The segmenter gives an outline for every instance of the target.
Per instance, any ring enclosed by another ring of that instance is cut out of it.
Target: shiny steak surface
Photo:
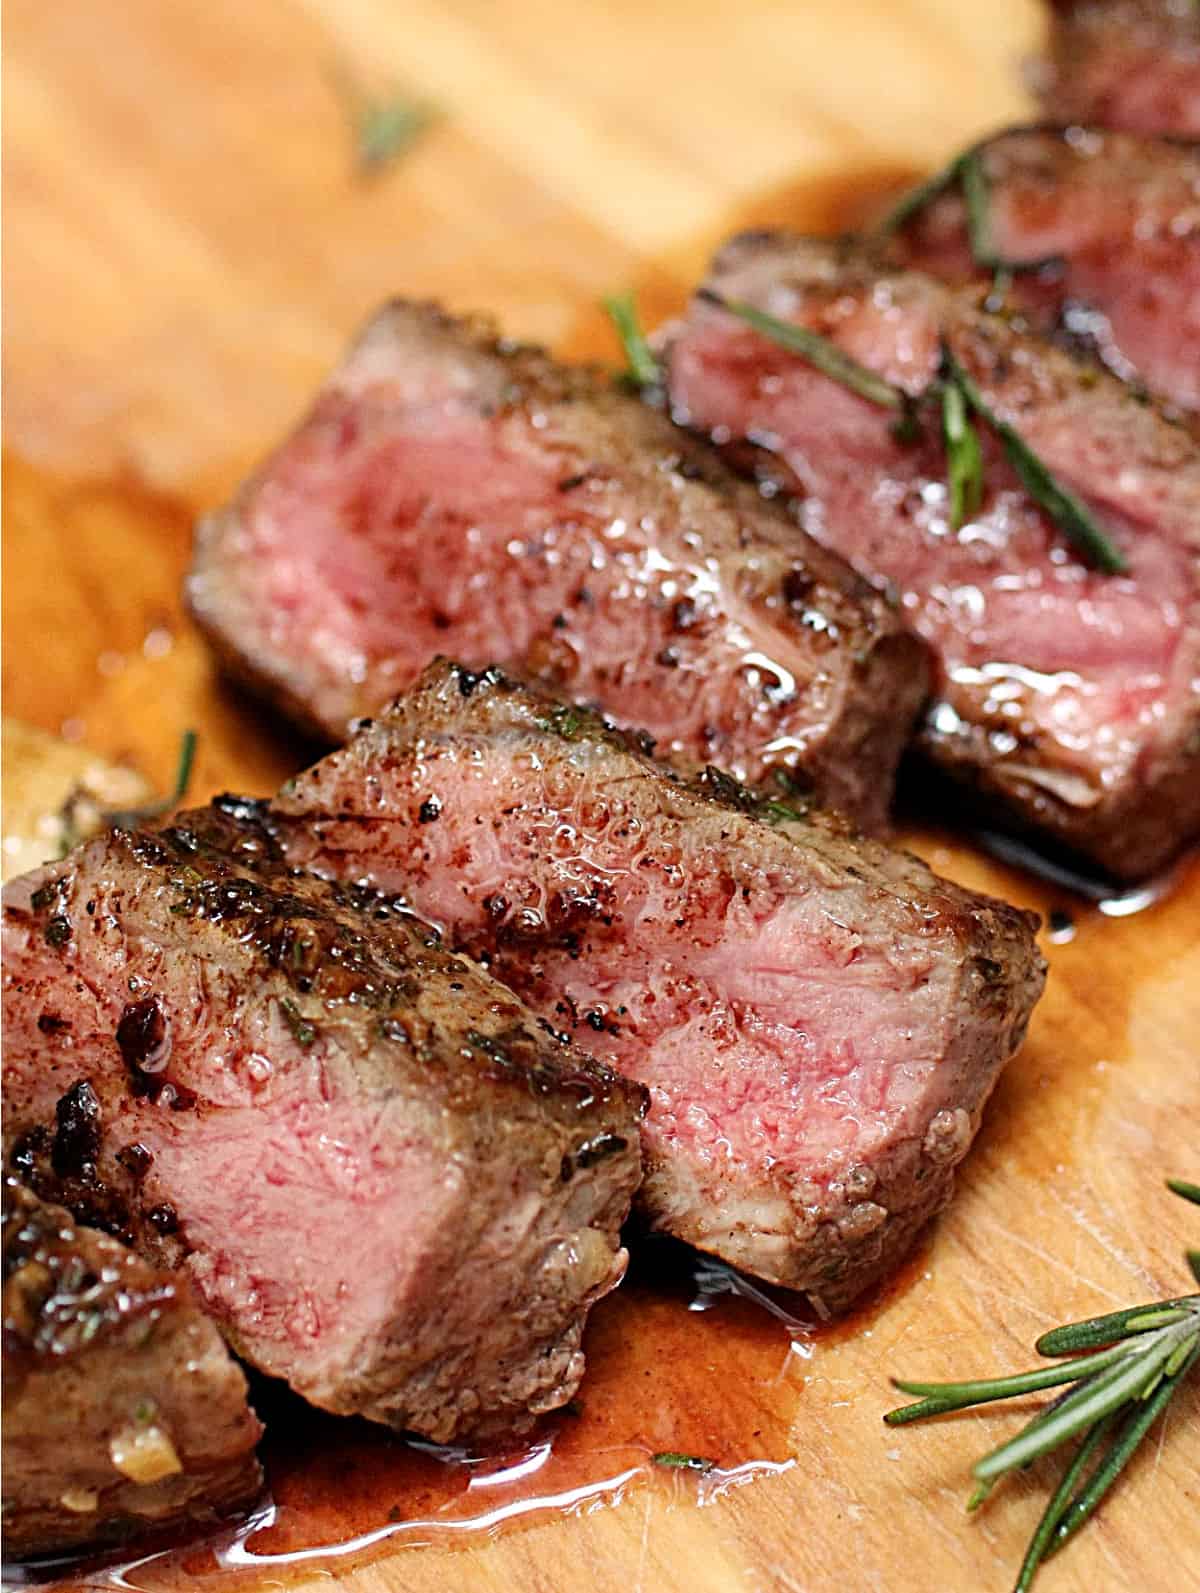
[[[989,432],[984,435],[986,490],[980,509],[957,531],[951,528],[945,454],[935,411],[916,443],[895,436],[888,411],[876,408],[700,295],[668,337],[669,387],[677,418],[723,439],[740,462],[793,494],[797,521],[876,581],[899,592],[903,613],[937,655],[937,682],[919,740],[930,759],[974,794],[974,806],[1008,826],[1063,844],[1109,874],[1136,879],[1161,865],[1200,829],[1200,444],[1107,374],[977,308],[974,292],[955,292],[924,274],[889,270],[849,246],[782,235],[750,234],[730,242],[714,262],[708,289],[807,325],[914,397],[925,390],[939,370],[944,341],[993,408],[1092,511],[1129,562],[1127,575],[1094,571],[1030,497]]]
[[[246,1381],[211,1322],[200,1312],[185,1279],[147,1263],[106,1234],[78,1225],[64,1208],[45,1204],[10,1176],[3,1182],[3,1509],[6,1558],[22,1559],[115,1542],[146,1531],[211,1520],[252,1502],[263,1484],[254,1449],[262,1428],[247,1405]],[[80,1089],[58,1129],[60,1159],[92,1149],[86,1088]]]
[[[563,1041],[485,973],[442,949],[426,926],[361,893],[305,878],[276,860],[250,809],[237,804],[197,814],[157,833],[113,832],[4,890],[5,1147],[11,1162],[80,1215],[120,1233],[157,1264],[179,1269],[242,1356],[322,1407],[447,1439],[460,1431],[514,1427],[569,1398],[584,1370],[579,1338],[590,1303],[620,1281],[626,1259],[617,1235],[639,1176],[641,1092]],[[56,1126],[81,1083],[93,1093],[95,1154],[82,1172],[58,1156]]]
[[[379,312],[325,386],[309,416],[226,509],[200,526],[187,593],[194,613],[232,667],[325,737],[341,741],[349,723],[408,685],[436,652],[452,652],[473,668],[498,661],[650,733],[662,752],[719,764],[754,782],[779,774],[874,825],[886,812],[897,758],[927,688],[927,661],[885,601],[834,555],[792,532],[785,515],[727,473],[714,454],[608,381],[499,339],[482,323],[452,320],[431,307],[396,302]]]
[[[986,248],[1015,269],[1002,298],[1006,308],[1018,308],[1037,330],[1058,333],[1096,353],[1116,374],[1186,408],[1200,408],[1200,144],[1074,127],[1017,129],[988,140],[972,152],[986,179]],[[888,255],[896,262],[956,280],[993,278],[994,265],[973,257],[961,184],[957,183],[922,210],[892,239]]]
[[[999,1070],[1020,1041],[1044,976],[1030,915],[951,885],[912,857],[858,836],[841,820],[763,802],[713,768],[694,782],[668,771],[597,717],[490,672],[475,674],[439,660],[412,690],[328,758],[285,786],[268,820],[287,855],[310,868],[404,892],[425,916],[597,1057],[649,1086],[641,1207],[653,1224],[764,1278],[810,1291],[832,1309],[844,1306],[902,1256],[921,1225],[945,1200]]]

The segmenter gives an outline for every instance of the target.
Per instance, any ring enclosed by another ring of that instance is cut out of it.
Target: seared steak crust
[[[784,514],[730,475],[712,452],[594,373],[560,367],[539,351],[501,340],[483,323],[455,321],[430,307],[396,302],[378,313],[321,393],[310,416],[225,509],[200,525],[188,593],[192,610],[229,665],[322,735],[340,742],[349,724],[407,686],[436,652],[450,651],[474,668],[498,661],[655,736],[661,753],[716,763],[753,782],[778,773],[874,825],[885,816],[898,755],[927,687],[926,659],[885,601],[835,556],[794,533]]]
[[[1200,137],[1200,16],[1191,0],[1054,0],[1056,16],[1050,56],[1039,82],[1047,116],[1058,122],[1091,124],[1147,132]]]
[[[1074,127],[1015,129],[984,142],[974,151],[987,180],[990,249],[1017,270],[1005,293],[1005,306],[1018,308],[1039,331],[1059,334],[1099,356],[1121,379],[1134,380],[1183,407],[1200,408],[1200,146],[1194,143]],[[961,187],[954,186],[929,204],[890,243],[890,258],[947,278],[991,280],[993,266],[972,259]]]
[[[956,292],[919,273],[889,271],[847,245],[756,233],[734,240],[717,256],[708,287],[811,327],[915,397],[937,374],[943,342],[966,368],[992,407],[1096,515],[1128,560],[1129,574],[1110,577],[1090,569],[1026,492],[991,437],[984,436],[987,488],[981,507],[956,533],[950,524],[945,454],[933,422],[915,444],[895,437],[885,412],[828,379],[701,296],[669,339],[669,387],[677,418],[728,440],[730,450],[797,498],[797,519],[874,579],[898,588],[905,614],[937,654],[938,680],[919,740],[925,752],[978,797],[977,805],[1008,826],[1057,840],[1112,875],[1136,879],[1161,865],[1200,829],[1200,443],[1109,376],[978,308],[974,292]]]
[[[263,1480],[253,1450],[262,1429],[247,1405],[245,1379],[211,1322],[199,1312],[184,1278],[155,1269],[108,1236],[77,1225],[64,1208],[45,1205],[10,1176],[3,1183],[3,1363],[4,1367],[3,1504],[6,1554],[18,1559],[115,1542],[140,1532],[220,1516],[253,1500]]]
[[[241,1355],[322,1407],[447,1439],[460,1430],[512,1426],[570,1397],[582,1374],[581,1331],[590,1303],[617,1283],[626,1262],[617,1237],[639,1175],[638,1128],[643,1093],[568,1045],[479,969],[443,950],[428,927],[370,895],[307,878],[276,861],[252,804],[231,804],[186,818],[157,834],[113,832],[6,889],[4,938],[5,1136],[8,1153],[40,1186],[128,1237],[154,1263],[181,1270]],[[83,1080],[91,1096],[86,1159],[78,1150],[73,1095]]]
[[[764,801],[713,768],[691,781],[666,769],[597,717],[516,684],[495,670],[477,676],[439,660],[413,689],[331,756],[288,785],[271,808],[276,838],[292,859],[332,875],[406,891],[416,907],[594,1055],[644,1081],[651,1091],[641,1204],[654,1225],[763,1277],[810,1292],[837,1309],[898,1260],[921,1224],[944,1202],[1000,1067],[1019,1043],[1044,977],[1030,915],[950,885],[912,857],[859,837],[841,820]]]

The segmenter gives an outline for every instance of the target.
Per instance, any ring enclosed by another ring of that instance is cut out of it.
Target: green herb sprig
[[[626,385],[638,390],[660,388],[663,379],[661,367],[642,329],[633,294],[605,296],[602,303],[618,334],[625,354],[627,369],[621,376]]]
[[[698,296],[724,308],[783,348],[798,355],[820,372],[859,396],[879,406],[897,411],[905,411],[912,402],[906,393],[845,353],[837,344],[806,327],[777,318],[743,301],[731,301],[706,291]]]
[[[62,830],[58,856],[65,857],[83,840],[106,829],[132,829],[163,816],[181,803],[190,785],[197,743],[197,734],[189,728],[181,737],[175,781],[168,795],[129,809],[99,809],[85,788],[75,787],[61,810]]]
[[[957,157],[943,169],[902,197],[878,227],[878,233],[885,240],[894,236],[943,193],[957,185],[962,195],[968,244],[973,260],[981,269],[1004,275],[1033,274],[1063,265],[1060,255],[1042,256],[1027,260],[1016,260],[1004,255],[996,245],[991,189],[982,149],[976,146]]]
[[[1010,464],[1027,492],[1092,566],[1107,574],[1122,574],[1128,571],[1127,561],[1079,499],[1062,485],[1015,429],[991,410],[975,383],[944,342],[942,356],[945,379],[959,388],[967,405],[998,437]]]
[[[950,498],[951,527],[957,530],[978,512],[982,504],[984,489],[983,457],[979,437],[969,418],[967,401],[960,386],[953,381],[942,384],[942,432],[947,458],[947,473]]]
[[[665,1451],[656,1453],[652,1457],[653,1464],[667,1469],[688,1470],[702,1473],[706,1473],[714,1469],[714,1462],[710,1459],[681,1452]]]
[[[181,736],[175,780],[169,794],[132,809],[107,811],[101,815],[106,827],[130,829],[167,814],[181,803],[190,786],[198,738],[195,730],[187,729]]]
[[[997,435],[1008,459],[1026,491],[1089,564],[1107,574],[1125,573],[1128,563],[1080,500],[1065,487],[1009,423],[1001,419],[987,404],[976,384],[943,341],[940,374],[916,400],[851,358],[833,342],[807,328],[780,319],[740,301],[726,300],[710,292],[702,296],[864,399],[899,414],[892,431],[906,442],[919,427],[918,412],[922,405],[937,398],[942,406],[942,436],[946,448],[951,517],[956,530],[979,507],[983,493],[983,458],[978,436],[967,415],[972,414]]]
[[[1034,1346],[1040,1355],[1071,1358],[1013,1376],[962,1383],[933,1383],[893,1379],[900,1391],[922,1396],[917,1403],[891,1411],[883,1419],[894,1426],[1054,1387],[1070,1385],[1012,1437],[978,1460],[971,1469],[977,1481],[967,1509],[976,1510],[1005,1475],[1053,1452],[1073,1438],[1081,1439],[1031,1538],[1015,1584],[1015,1593],[1026,1593],[1043,1562],[1059,1551],[1091,1517],[1153,1424],[1200,1358],[1200,1293],[1135,1306],[1061,1327],[1042,1335]],[[1200,1205],[1200,1186],[1169,1180],[1169,1189]],[[1200,1283],[1200,1252],[1187,1252],[1190,1269]]]
[[[398,88],[379,96],[368,93],[347,70],[338,67],[334,74],[336,87],[345,107],[350,126],[357,169],[362,176],[373,176],[408,152],[439,117],[438,108]]]

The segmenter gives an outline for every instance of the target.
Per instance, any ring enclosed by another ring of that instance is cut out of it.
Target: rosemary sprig
[[[640,390],[660,386],[662,381],[661,368],[641,327],[633,295],[628,293],[621,295],[611,295],[604,298],[602,304],[613,323],[622,344],[627,364],[623,379],[630,386]]]
[[[903,195],[878,225],[877,232],[884,240],[903,230],[910,221],[957,181],[962,157],[960,156]]]
[[[995,241],[991,188],[982,149],[976,145],[954,159],[943,169],[901,198],[877,229],[880,236],[886,240],[902,230],[935,199],[957,184],[962,194],[968,246],[975,264],[1000,276],[1037,273],[1051,267],[1062,267],[1062,257],[1053,255],[1026,260],[1015,260],[1002,254]],[[998,286],[993,283],[993,296]]]
[[[101,815],[103,824],[110,828],[130,829],[168,813],[182,801],[190,785],[197,743],[197,733],[190,729],[182,732],[175,781],[170,793],[133,809],[108,811]]]
[[[1080,500],[1062,485],[1015,429],[991,410],[976,384],[943,341],[942,358],[944,377],[959,387],[968,406],[999,438],[1009,462],[1025,489],[1090,564],[1107,574],[1127,573],[1128,563]]]
[[[1001,1477],[1046,1455],[1077,1435],[1083,1435],[1031,1538],[1015,1583],[1016,1593],[1029,1589],[1042,1563],[1058,1551],[1091,1517],[1161,1412],[1200,1359],[1200,1293],[1128,1308],[1060,1327],[1041,1336],[1034,1347],[1045,1356],[1073,1355],[1073,1359],[1012,1376],[965,1383],[931,1383],[894,1379],[900,1390],[924,1396],[915,1404],[891,1411],[883,1418],[891,1426],[1065,1384],[1070,1386],[1012,1437],[983,1456],[972,1468],[977,1483],[967,1508],[978,1508]],[[1200,1205],[1200,1186],[1169,1179],[1169,1189]]]
[[[107,829],[133,829],[170,811],[182,801],[190,784],[197,741],[196,732],[187,729],[182,735],[174,785],[169,794],[133,808],[105,810],[98,807],[85,788],[75,787],[60,811],[62,829],[58,856],[63,859],[83,840]]]
[[[961,389],[955,382],[944,383],[942,394],[942,431],[946,453],[952,529],[957,530],[977,513],[982,503],[984,487],[983,457],[978,435],[969,418],[966,401]]]
[[[697,296],[734,315],[781,347],[799,356],[821,373],[863,398],[881,407],[896,411],[906,411],[912,402],[906,393],[848,355],[834,342],[804,326],[777,318],[743,301],[726,300],[707,289]]]
[[[335,70],[336,87],[345,106],[352,133],[355,158],[359,172],[364,176],[374,175],[408,151],[425,131],[439,118],[435,107],[398,88],[393,88],[387,95],[374,96],[366,92],[350,73],[342,67]]]
[[[940,374],[917,400],[852,358],[829,339],[801,325],[778,318],[741,301],[727,300],[707,289],[697,296],[737,317],[781,347],[805,360],[815,369],[866,400],[899,414],[892,432],[905,443],[919,433],[918,411],[923,403],[940,397],[952,522],[956,530],[981,505],[983,492],[983,461],[977,433],[968,420],[968,410],[997,435],[1024,489],[1090,564],[1109,575],[1127,572],[1126,560],[1079,499],[1062,484],[1014,428],[990,409],[976,384],[943,341]]]

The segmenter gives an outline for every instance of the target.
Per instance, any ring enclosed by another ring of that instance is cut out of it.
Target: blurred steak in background
[[[1117,878],[1144,877],[1200,831],[1200,442],[1106,373],[978,308],[979,290],[953,291],[926,275],[888,270],[852,245],[757,233],[737,238],[723,249],[687,317],[666,333],[669,394],[677,420],[721,441],[728,456],[794,498],[798,524],[901,597],[902,612],[938,658],[938,679],[918,742],[929,758],[974,795],[979,812],[1067,848]],[[954,529],[939,411],[926,405],[919,437],[897,435],[893,412],[880,408],[711,301],[712,293],[805,325],[915,400],[938,378],[948,350],[1002,420],[1094,515],[1129,566],[1125,575],[1098,571],[1029,494],[990,429],[982,426],[985,489],[979,506]]]
[[[1002,133],[967,153],[982,180],[980,214],[972,230],[961,176],[911,217],[889,242],[890,260],[954,280],[992,280],[997,269],[1011,269],[1011,278],[996,296],[1005,309],[1019,308],[1038,331],[1063,334],[1098,355],[1114,373],[1184,407],[1200,408],[1200,145],[1073,126],[1067,129],[1025,128]]]
[[[1200,14],[1193,0],[1053,0],[1054,18],[1050,53],[1035,75],[1047,117],[1058,123],[1094,124],[1143,132],[1200,137]]]

